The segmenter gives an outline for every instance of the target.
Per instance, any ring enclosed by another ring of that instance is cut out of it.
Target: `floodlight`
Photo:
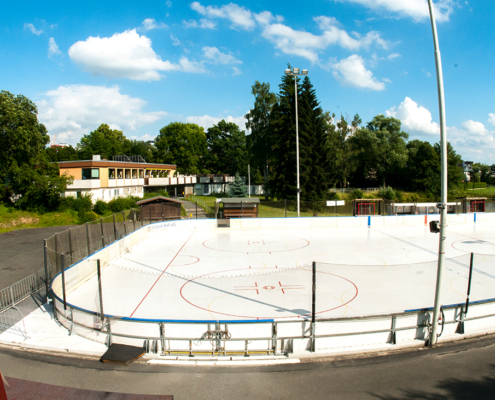
[[[291,70],[289,69],[285,69],[285,75],[290,75],[291,74]]]
[[[302,75],[308,75],[308,70],[307,69],[303,69],[302,71]]]
[[[299,74],[300,73],[300,69],[298,68],[294,68],[293,70],[294,74]]]

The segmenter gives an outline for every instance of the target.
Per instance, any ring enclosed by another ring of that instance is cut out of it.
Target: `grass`
[[[78,219],[77,214],[73,211],[58,211],[41,214],[34,212],[13,209],[0,204],[0,233],[8,232],[21,229],[37,228],[78,224]]]

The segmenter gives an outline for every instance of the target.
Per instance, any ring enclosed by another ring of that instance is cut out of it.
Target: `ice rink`
[[[221,228],[210,230],[178,229],[166,229],[150,235],[121,256],[111,261],[103,270],[102,279],[104,312],[108,315],[157,320],[228,320],[283,319],[307,317],[311,311],[311,262],[317,261],[317,283],[316,306],[318,318],[391,313],[433,306],[436,277],[439,234],[430,233],[428,226],[404,227],[380,227],[244,230]],[[495,298],[495,223],[450,225],[447,232],[446,268],[443,280],[442,304],[446,305],[465,302],[471,252],[476,253],[471,294],[471,301]],[[73,305],[91,311],[98,311],[98,288],[96,276],[67,295],[67,301]]]

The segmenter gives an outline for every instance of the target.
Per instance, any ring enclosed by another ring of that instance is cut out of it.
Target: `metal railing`
[[[111,345],[115,338],[135,340],[142,344],[146,352],[164,355],[186,355],[190,356],[203,355],[221,356],[242,355],[247,356],[255,354],[278,355],[286,355],[294,352],[294,340],[307,340],[310,344],[310,351],[315,352],[317,348],[317,341],[322,339],[369,335],[384,334],[388,337],[384,344],[397,345],[397,332],[410,331],[415,331],[415,340],[423,341],[427,344],[431,328],[431,308],[430,309],[389,314],[321,319],[316,319],[314,328],[310,319],[304,319],[284,321],[213,321],[209,322],[185,321],[136,321],[126,318],[104,317],[101,321],[99,332],[107,335],[107,346]],[[343,332],[320,334],[316,333],[317,328],[327,324],[335,324],[354,321],[361,323],[377,321],[386,322],[388,319],[388,328],[364,330],[350,330]],[[443,307],[444,311],[454,310],[454,317],[449,320],[444,320],[442,326],[457,324],[456,334],[464,334],[464,326],[466,322],[495,317],[495,313],[489,313],[469,318],[464,311],[464,303]],[[159,336],[146,336],[132,335],[113,332],[112,325],[121,320],[129,323],[152,324],[157,325],[160,332]],[[229,330],[230,326],[241,324],[248,325],[260,325],[267,324],[271,325],[271,335],[259,337],[233,337]],[[204,332],[200,337],[179,337],[166,335],[167,327],[179,324],[185,325],[202,323],[205,327]],[[101,318],[100,314],[73,308],[67,303],[68,311],[63,312],[55,308],[58,320],[63,324],[64,319],[70,326],[71,333],[78,327],[89,329],[95,328],[73,321],[73,312],[95,315]],[[301,335],[278,335],[281,325],[299,323]],[[415,317],[418,323],[405,326],[398,326],[398,320],[404,317]],[[227,349],[229,342],[243,342],[243,349]],[[201,349],[194,349],[202,342],[211,342],[211,350]],[[495,299],[475,303],[486,305],[491,304],[495,305]],[[187,347],[174,345],[175,342],[187,343]],[[260,346],[260,342],[265,342],[265,347]]]
[[[36,273],[32,274],[8,287],[0,290],[0,313],[9,308],[14,306],[41,289],[46,286],[45,269],[43,268]]]

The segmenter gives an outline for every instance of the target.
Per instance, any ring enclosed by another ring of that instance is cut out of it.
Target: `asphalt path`
[[[61,232],[68,229],[73,226],[58,226],[54,227],[29,229],[22,229],[0,234],[0,290],[13,284],[43,268],[43,239],[49,238],[57,232]]]
[[[315,360],[299,364],[250,367],[203,367],[151,365],[136,363],[126,366],[103,364],[98,361],[54,356],[0,348],[0,369],[7,378],[24,379],[42,383],[90,390],[136,394],[173,395],[175,400],[190,399],[326,399],[368,399],[401,400],[424,399],[431,400],[454,399],[495,399],[495,335],[481,339],[464,340],[460,343],[443,345],[433,349],[418,350],[386,355],[371,355],[361,358],[337,358],[326,360]]]

